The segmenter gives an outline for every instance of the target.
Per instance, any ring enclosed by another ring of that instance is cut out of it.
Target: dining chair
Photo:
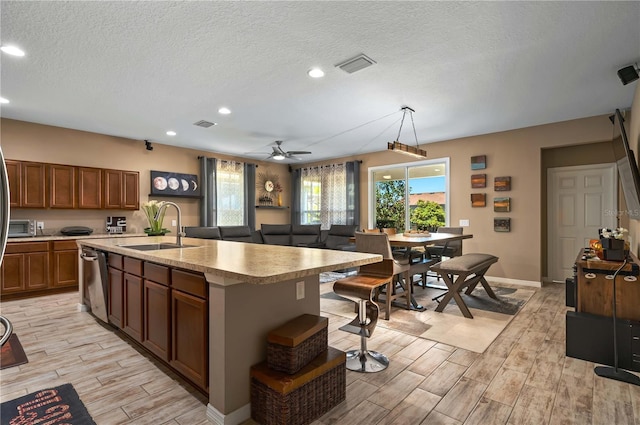
[[[391,309],[391,302],[398,298],[405,298],[407,309],[411,309],[411,282],[409,274],[410,267],[409,258],[394,256],[387,233],[372,233],[356,232],[355,236],[356,244],[356,251],[382,255],[383,259],[388,259],[393,260],[393,273],[394,277],[393,282],[386,286],[385,294],[386,312],[386,319],[389,320]]]
[[[364,229],[361,231],[364,233],[381,233],[380,229],[376,228]]]
[[[444,245],[436,245],[428,247],[427,251],[431,258],[438,261],[442,261],[442,257],[448,257],[450,258],[462,255],[462,240],[457,241],[451,241]],[[463,235],[463,227],[439,227],[436,233],[446,233]]]

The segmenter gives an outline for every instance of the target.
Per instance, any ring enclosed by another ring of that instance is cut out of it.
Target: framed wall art
[[[511,189],[511,177],[509,176],[504,176],[502,177],[495,177],[494,182],[494,190],[497,191],[510,191]]]
[[[150,170],[150,177],[151,184],[150,193],[152,195],[186,197],[200,197],[200,188],[198,182],[198,176],[194,174],[186,174],[173,172]]]
[[[499,232],[510,232],[511,226],[510,222],[511,218],[501,217],[497,217],[495,218],[494,219],[494,231]]]
[[[486,174],[475,174],[471,176],[471,187],[474,188],[485,188],[486,186]]]
[[[510,212],[510,198],[508,197],[496,197],[498,198],[494,198],[494,211],[497,212]]]
[[[486,205],[486,194],[484,193],[474,193],[476,194],[471,194],[471,201],[472,207],[485,207]]]
[[[486,155],[481,155],[479,156],[472,156],[471,159],[471,168],[472,170],[476,170],[485,169],[486,167]]]

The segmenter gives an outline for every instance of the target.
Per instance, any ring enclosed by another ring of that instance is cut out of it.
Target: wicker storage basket
[[[328,333],[327,329],[328,321],[326,317],[305,314],[295,318],[269,333],[267,339],[267,363],[271,369],[291,374],[296,373],[321,353],[327,349],[328,341]]]
[[[346,353],[328,346],[326,351],[315,358],[304,368],[294,375],[290,375],[270,369],[265,361],[251,368],[251,418],[262,425],[297,425],[308,424],[319,417],[344,400],[346,395]]]

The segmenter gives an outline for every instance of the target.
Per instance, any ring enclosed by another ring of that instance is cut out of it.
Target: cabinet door
[[[143,342],[143,325],[142,321],[143,311],[143,291],[142,278],[128,273],[124,273],[124,317],[123,330],[139,342]]]
[[[169,362],[170,320],[170,291],[169,287],[144,279],[144,334],[143,345],[166,362]]]
[[[109,321],[121,329],[123,327],[124,299],[124,292],[123,288],[124,282],[123,272],[113,267],[109,267],[108,272],[109,276],[108,293],[108,315]]]
[[[207,302],[200,298],[172,289],[172,318],[172,353],[170,364],[177,370],[201,388],[206,390],[208,377],[207,365],[208,361],[208,315]]]
[[[52,287],[63,287],[78,286],[78,250],[64,250],[62,251],[53,251],[53,272]]]
[[[1,278],[1,293],[5,294],[24,291],[25,287],[25,279],[24,256],[23,254],[4,254],[3,261],[0,270],[2,275]]]
[[[104,208],[115,209],[120,209],[122,202],[122,173],[118,170],[103,170],[104,184]]]
[[[32,253],[24,254],[25,268],[25,289],[28,290],[44,289],[48,287],[49,277],[49,252],[39,252],[37,253]]]
[[[18,161],[6,160],[6,165],[9,183],[10,193],[10,207],[20,207],[22,202],[22,182],[21,163]]]
[[[102,195],[103,191],[102,186],[102,169],[94,168],[78,167],[78,208],[85,209],[98,209],[102,208]]]
[[[122,187],[123,191],[122,198],[122,208],[126,209],[139,210],[139,172],[133,172],[123,171],[122,174]]]
[[[48,164],[49,186],[49,206],[52,208],[64,208],[71,209],[76,206],[75,184],[76,178],[76,168],[72,166]]]
[[[33,208],[46,208],[45,164],[39,163],[22,162],[21,168],[22,176],[22,207]]]

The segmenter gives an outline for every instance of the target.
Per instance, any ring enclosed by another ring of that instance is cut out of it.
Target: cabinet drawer
[[[143,261],[141,260],[129,257],[124,257],[123,265],[123,270],[128,273],[138,276],[142,276],[142,265]]]
[[[122,270],[123,268],[123,256],[118,254],[110,253],[108,255],[108,265],[117,269]]]
[[[54,251],[65,250],[75,250],[78,248],[75,240],[65,240],[63,241],[54,241],[52,242],[52,246]]]
[[[178,270],[172,269],[172,288],[203,298],[207,298],[207,284],[204,275]]]
[[[26,242],[24,243],[8,243],[4,252],[8,254],[17,253],[42,252],[49,252],[48,242]]]
[[[148,262],[144,262],[144,278],[163,285],[168,286],[170,277],[170,271],[168,267]]]

